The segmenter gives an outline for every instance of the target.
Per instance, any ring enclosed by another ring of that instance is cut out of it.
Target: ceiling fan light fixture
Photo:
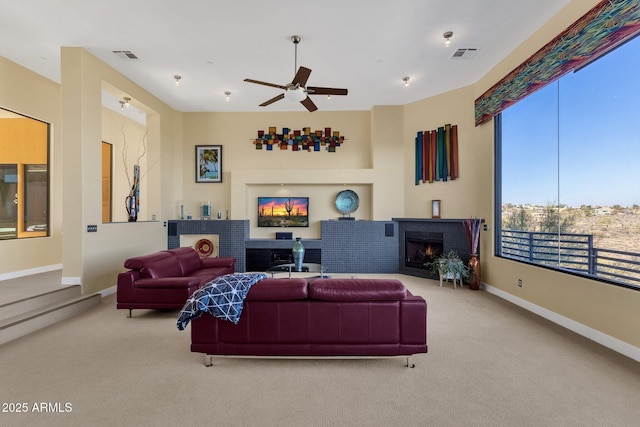
[[[402,81],[404,82],[404,86],[407,87],[408,87],[410,83],[409,84],[410,80],[410,77],[406,76],[408,77],[403,77]]]
[[[304,89],[300,87],[299,87],[287,89],[286,90],[284,94],[285,98],[291,101],[298,102],[300,102],[307,98],[307,93]]]

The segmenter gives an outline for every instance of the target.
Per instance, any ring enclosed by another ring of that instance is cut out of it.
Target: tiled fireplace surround
[[[303,239],[304,247],[310,249],[319,249],[321,253],[321,262],[328,272],[339,273],[400,273],[420,277],[435,278],[428,269],[405,266],[405,237],[407,233],[442,233],[442,251],[446,253],[451,250],[457,252],[465,263],[469,260],[469,245],[461,219],[440,219],[394,218],[390,221],[339,221],[335,220],[321,221],[321,239]],[[246,271],[246,249],[290,249],[293,245],[293,240],[251,239],[249,235],[250,225],[249,220],[170,220],[168,224],[168,249],[180,247],[180,234],[219,234],[219,256],[236,256],[236,270],[240,272]]]

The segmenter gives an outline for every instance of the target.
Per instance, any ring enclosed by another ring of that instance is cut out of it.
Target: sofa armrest
[[[151,278],[145,278],[136,280],[133,287],[142,288],[181,288],[196,287],[200,285],[201,281],[199,278],[187,276],[188,277],[173,277]]]
[[[233,268],[235,272],[236,257],[219,257],[217,258],[201,258],[202,264],[202,268]]]
[[[401,340],[402,344],[413,344],[426,345],[427,329],[427,302],[420,296],[411,295],[400,302],[401,312]]]

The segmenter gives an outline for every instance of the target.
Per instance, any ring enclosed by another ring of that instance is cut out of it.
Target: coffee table
[[[326,271],[321,264],[315,263],[303,263],[301,269],[297,270],[294,263],[288,263],[286,264],[282,264],[268,268],[266,271],[267,273],[271,273],[271,277],[274,277],[275,273],[282,272],[288,272],[288,278],[292,278],[291,277],[292,272],[304,272],[319,273],[319,276],[314,276],[321,278],[326,278],[330,277],[326,275]]]

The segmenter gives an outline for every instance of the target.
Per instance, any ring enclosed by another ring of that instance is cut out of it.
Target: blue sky
[[[502,203],[543,205],[556,202],[575,207],[582,205],[640,205],[640,36],[575,73],[569,73],[558,81],[536,92],[503,112],[503,178]]]

